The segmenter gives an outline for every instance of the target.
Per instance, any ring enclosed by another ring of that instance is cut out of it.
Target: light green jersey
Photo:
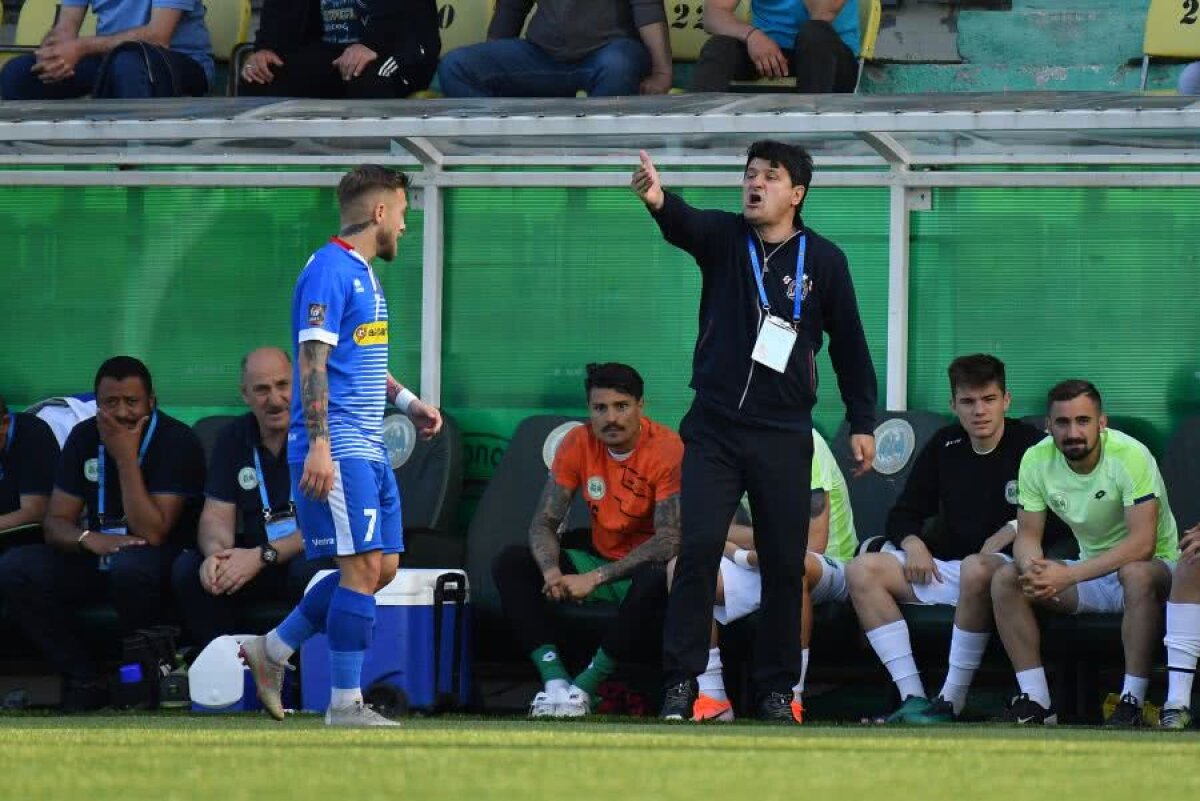
[[[812,463],[811,488],[829,493],[829,538],[824,554],[843,563],[853,559],[858,544],[850,502],[847,484],[827,443],[817,431],[813,428],[813,441],[814,447]]]
[[[1119,431],[1107,429],[1100,434],[1101,457],[1095,468],[1084,476],[1073,471],[1050,437],[1028,449],[1021,461],[1018,481],[1020,505],[1026,511],[1037,512],[1051,509],[1070,527],[1079,544],[1081,558],[1089,559],[1114,547],[1129,535],[1124,516],[1127,508],[1151,498],[1158,499],[1157,529],[1155,557],[1174,561],[1179,556],[1177,527],[1169,506],[1165,486],[1154,457],[1142,443]]]

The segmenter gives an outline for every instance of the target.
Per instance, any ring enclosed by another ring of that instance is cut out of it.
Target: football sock
[[[955,715],[961,714],[974,675],[980,664],[990,636],[990,632],[973,632],[964,630],[955,625],[953,629],[949,657],[949,669],[940,695],[952,704]]]
[[[926,694],[913,656],[908,627],[905,621],[901,620],[878,627],[866,633],[868,640],[898,688],[901,698],[916,697],[925,698]]]
[[[538,671],[543,682],[548,685],[551,681],[560,680],[569,685],[571,677],[563,664],[555,646],[551,644],[544,644],[535,649],[530,653],[530,657]]]
[[[603,648],[599,648],[588,666],[573,680],[573,686],[585,692],[590,696],[594,696],[600,684],[615,671],[617,664],[606,652]]]
[[[1121,693],[1122,698],[1127,695],[1132,695],[1136,701],[1137,706],[1143,706],[1149,683],[1149,677],[1136,677],[1129,674],[1125,674],[1123,687]]]
[[[723,669],[720,648],[715,646],[709,650],[708,662],[705,672],[697,678],[699,692],[719,701],[724,701],[728,699],[723,679]]]
[[[1021,692],[1028,695],[1030,699],[1047,709],[1051,708],[1050,696],[1044,667],[1038,667],[1018,672],[1016,676]]]
[[[363,660],[372,636],[376,610],[375,596],[360,593],[340,585],[334,591],[330,602],[326,627],[329,639],[332,695],[331,702],[336,707],[348,705],[361,698],[361,676]]]
[[[1200,653],[1200,604],[1167,602],[1166,607],[1166,635],[1164,639],[1167,651],[1168,689],[1165,706],[1175,708],[1190,708],[1193,682]]]
[[[280,624],[267,635],[265,644],[269,658],[276,662],[286,662],[303,643],[314,634],[325,630],[331,598],[339,585],[341,571],[333,571],[314,585],[305,594],[299,603]]]

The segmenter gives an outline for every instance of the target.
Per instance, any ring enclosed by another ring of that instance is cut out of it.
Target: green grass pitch
[[[750,724],[690,726],[612,720],[535,722],[457,717],[407,720],[401,728],[384,730],[326,730],[318,716],[297,716],[280,725],[258,716],[128,715],[74,717],[0,716],[0,798],[18,800],[123,801],[189,799],[323,801],[481,799],[634,801],[638,799],[747,799],[918,799],[922,801],[1006,799],[1146,799],[1194,798],[1200,789],[1200,733],[1118,732],[1073,728],[1032,730],[966,725],[917,730],[813,725],[788,729]]]

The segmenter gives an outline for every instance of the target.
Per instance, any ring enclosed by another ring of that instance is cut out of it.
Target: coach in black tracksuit
[[[245,62],[239,76],[239,94],[264,96],[342,99],[381,99],[403,97],[427,88],[437,68],[440,46],[436,0],[264,0],[254,52]]]
[[[800,627],[802,588],[810,506],[811,411],[816,399],[815,353],[820,349],[824,332],[830,333],[830,351],[851,429],[851,445],[861,470],[869,468],[874,456],[873,428],[877,386],[844,253],[834,244],[804,227],[799,213],[812,173],[812,160],[802,148],[764,140],[750,147],[743,182],[743,214],[697,210],[661,188],[656,170],[645,153],[631,184],[650,210],[668,242],[692,254],[703,273],[698,338],[693,357],[694,403],[679,428],[685,444],[681,491],[682,542],[669,601],[664,644],[666,692],[662,714],[667,719],[690,718],[697,690],[694,677],[705,671],[716,580],[728,524],[744,492],[749,495],[762,581],[761,622],[755,648],[753,677],[759,691],[757,713],[761,719],[800,722],[792,691],[801,671]]]

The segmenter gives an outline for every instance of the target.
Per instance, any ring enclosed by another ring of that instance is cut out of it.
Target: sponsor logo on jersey
[[[366,346],[384,344],[388,344],[388,321],[376,321],[359,325],[354,332],[353,337],[356,344],[360,346]]]

